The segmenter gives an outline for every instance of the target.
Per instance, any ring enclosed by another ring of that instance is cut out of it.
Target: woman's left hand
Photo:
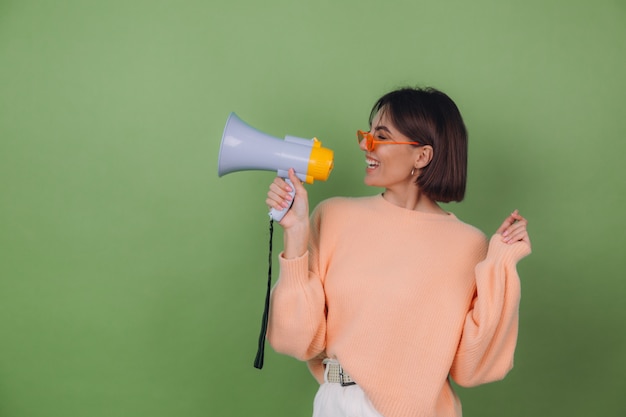
[[[509,215],[498,229],[496,233],[501,234],[503,242],[510,244],[521,241],[526,242],[530,247],[530,241],[527,229],[528,221],[520,215],[517,209],[510,215]]]

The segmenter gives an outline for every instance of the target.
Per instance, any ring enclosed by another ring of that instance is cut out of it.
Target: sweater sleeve
[[[268,341],[275,351],[292,356],[303,361],[313,359],[326,349],[326,308],[325,293],[319,271],[319,241],[320,221],[319,210],[314,210],[311,222],[311,236],[308,251],[303,256],[293,259],[285,259],[282,252],[279,256],[279,263],[280,271],[279,278],[271,294],[268,334]]]
[[[309,252],[297,259],[286,259],[280,256],[279,261],[281,270],[279,279],[272,292],[268,332],[268,340],[275,351],[292,356],[300,360],[309,360],[321,353],[325,347],[325,336],[326,328],[324,292],[320,280],[308,271],[308,262]]]
[[[459,385],[469,387],[502,379],[513,368],[513,358],[517,340],[520,296],[520,283],[516,268],[517,262],[530,253],[530,246],[524,242],[509,244],[502,242],[500,235],[494,235],[490,241],[486,258],[476,266],[476,290],[464,323],[460,342],[449,374]]]

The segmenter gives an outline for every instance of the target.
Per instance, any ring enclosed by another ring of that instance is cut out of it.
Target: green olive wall
[[[623,161],[626,150],[626,4],[623,0],[573,1],[316,1],[133,0],[83,1],[0,0],[0,417],[40,417],[309,416],[316,385],[303,363],[267,350],[264,370],[253,369],[268,266],[268,223],[264,196],[274,173],[250,171],[217,178],[218,145],[227,116],[232,110],[253,126],[275,136],[317,137],[335,152],[335,168],[328,181],[308,185],[312,205],[332,195],[365,195],[379,192],[363,186],[364,161],[354,138],[355,129],[366,128],[369,108],[380,95],[399,86],[434,86],[448,93],[459,105],[470,133],[470,171],[466,201],[445,207],[491,235],[507,214],[517,207],[529,220],[534,253],[518,265],[523,287],[519,341],[515,367],[504,381],[472,389],[459,389],[466,416],[625,416],[623,390],[626,371],[625,236],[626,171]],[[282,243],[279,227],[274,234],[274,261]]]

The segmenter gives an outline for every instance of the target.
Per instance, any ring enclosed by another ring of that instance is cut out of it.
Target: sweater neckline
[[[451,212],[446,211],[446,214],[432,213],[421,211],[407,209],[396,205],[388,201],[383,197],[383,193],[380,193],[375,196],[375,201],[380,205],[387,210],[395,212],[398,215],[408,216],[416,218],[426,219],[433,220],[440,220],[444,221],[449,220],[457,220],[456,216]]]

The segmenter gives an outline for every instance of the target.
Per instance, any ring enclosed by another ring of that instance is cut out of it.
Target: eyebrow
[[[374,128],[375,133],[376,131],[383,130],[389,133],[390,134],[391,134],[390,130],[385,126],[378,126]]]

